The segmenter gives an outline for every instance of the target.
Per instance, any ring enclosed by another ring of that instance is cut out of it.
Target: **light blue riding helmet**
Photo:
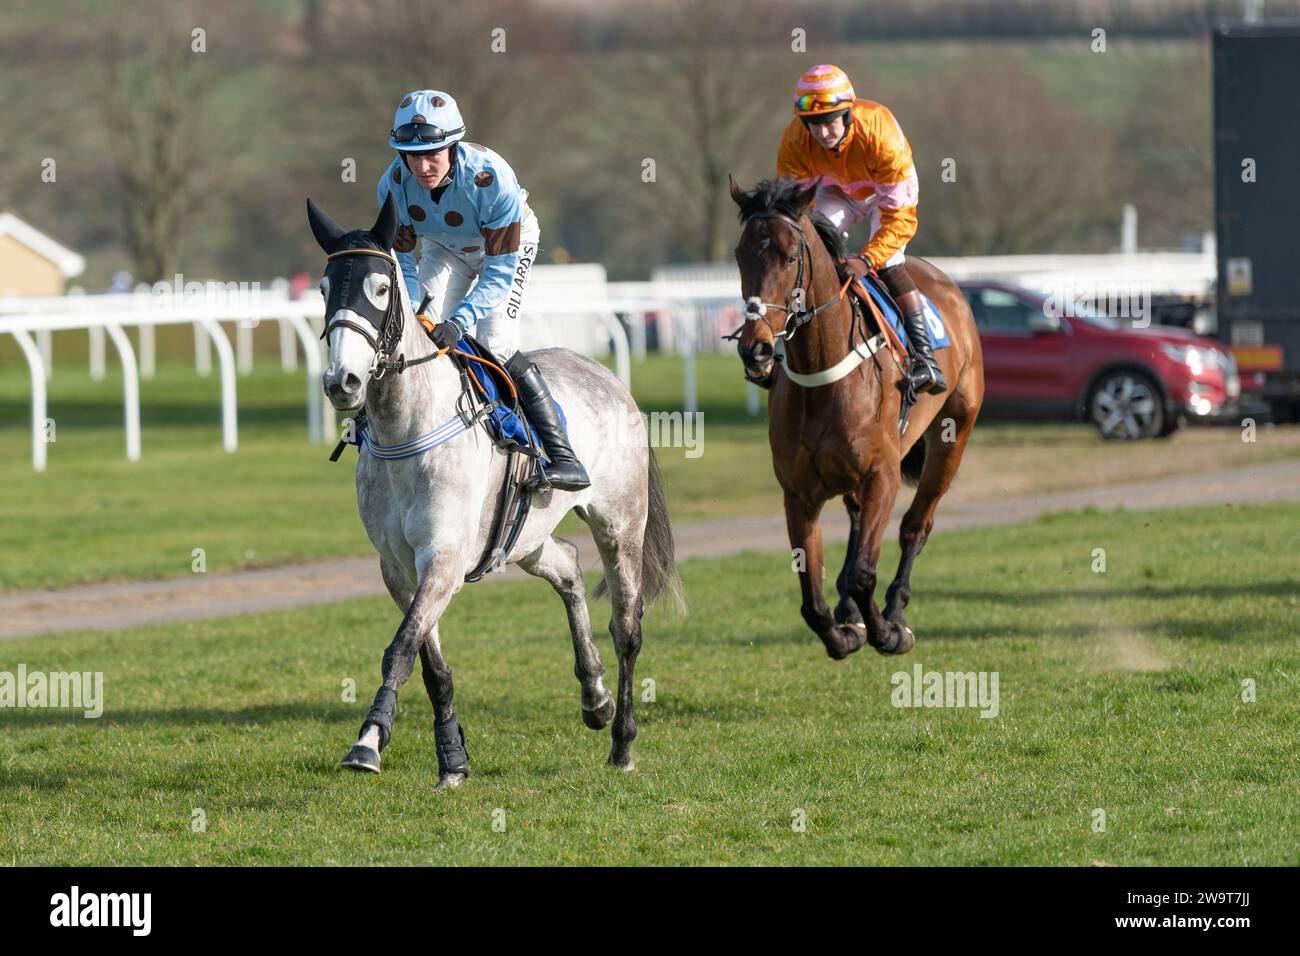
[[[436,90],[415,90],[403,97],[396,110],[390,137],[390,147],[401,152],[424,152],[441,149],[463,139],[466,130],[458,107],[452,95]]]

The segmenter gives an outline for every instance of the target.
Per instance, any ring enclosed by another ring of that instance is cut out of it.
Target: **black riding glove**
[[[453,348],[465,333],[458,323],[450,319],[446,319],[435,325],[430,336],[436,347],[440,350]]]

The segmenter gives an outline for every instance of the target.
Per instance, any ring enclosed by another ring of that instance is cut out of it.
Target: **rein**
[[[397,287],[398,279],[398,267],[395,257],[383,250],[364,248],[337,251],[327,256],[327,262],[343,257],[362,255],[377,257],[385,260],[392,266],[389,273],[390,295],[388,306],[376,337],[365,327],[345,318],[326,323],[320,339],[325,340],[330,332],[341,327],[350,329],[362,335],[375,351],[375,359],[370,369],[371,378],[379,381],[388,370],[395,370],[399,375],[407,368],[430,361],[441,356],[446,350],[439,350],[418,359],[407,360],[403,352],[395,360],[391,357],[400,345],[404,326],[400,292]]]

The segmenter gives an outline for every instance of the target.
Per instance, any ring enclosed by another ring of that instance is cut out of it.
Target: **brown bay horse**
[[[737,345],[748,379],[769,387],[769,431],[775,474],[783,490],[788,536],[797,560],[801,556],[802,615],[835,660],[846,657],[867,642],[882,654],[904,654],[916,644],[902,613],[910,600],[909,574],[933,527],[937,505],[953,480],[984,397],[981,343],[971,311],[958,287],[931,263],[908,255],[907,271],[942,316],[952,344],[935,352],[950,388],[939,395],[920,394],[900,436],[903,371],[845,290],[840,264],[845,252],[843,236],[823,215],[809,209],[818,184],[804,188],[791,178],[760,182],[752,193],[730,184],[744,226],[736,252],[746,310]],[[833,615],[823,595],[824,564],[820,514],[826,501],[841,496],[851,519],[848,549],[837,583],[839,600]],[[900,526],[901,559],[882,614],[874,599],[879,554],[903,476],[919,485]],[[797,385],[780,365],[775,352],[777,338],[785,340],[785,367],[806,383]]]

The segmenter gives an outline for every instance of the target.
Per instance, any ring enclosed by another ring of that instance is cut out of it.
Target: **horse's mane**
[[[772,180],[761,180],[740,208],[740,219],[743,224],[755,215],[763,213],[779,213],[797,220],[806,211],[826,249],[836,264],[837,272],[841,261],[847,254],[847,245],[842,233],[823,213],[814,209],[805,209],[800,206],[799,199],[804,190],[804,184],[790,177],[782,176]]]

